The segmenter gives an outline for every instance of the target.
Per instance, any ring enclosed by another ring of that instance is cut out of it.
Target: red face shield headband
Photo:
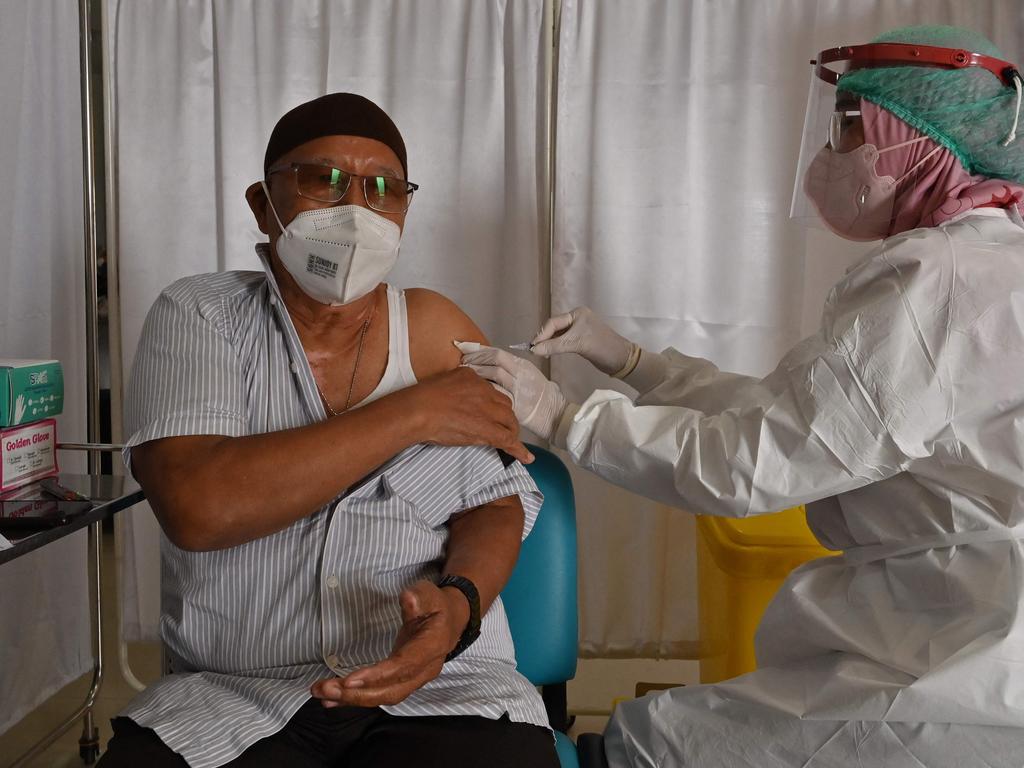
[[[838,61],[849,61],[851,68],[917,65],[957,69],[975,66],[988,70],[1007,86],[1013,87],[1015,77],[1020,77],[1014,64],[988,56],[960,49],[902,43],[875,43],[866,45],[844,46],[821,51],[817,59],[810,62],[815,68],[816,75],[826,82],[834,85],[838,83],[841,74],[825,66]]]

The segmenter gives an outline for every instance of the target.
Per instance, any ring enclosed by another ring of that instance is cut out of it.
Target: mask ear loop
[[[898,184],[911,175],[924,163],[931,157],[944,148],[940,145],[938,145],[923,157],[902,175],[896,182]]]
[[[1020,74],[1015,69],[1012,76],[1016,92],[1016,107],[1014,120],[1010,131],[1006,138],[1002,143],[1002,147],[1006,147],[1015,140],[1018,127],[1022,101],[1022,82]]]
[[[292,238],[292,233],[288,231],[282,223],[273,204],[269,190],[264,180],[260,181],[271,210],[279,226],[281,234],[288,238]]]
[[[941,145],[937,145],[909,169],[893,182],[898,185],[931,157],[943,148]],[[912,139],[878,150],[878,155],[913,144],[928,140],[928,136],[922,136]]]
[[[924,136],[920,136],[915,138],[904,141],[894,145],[878,149],[878,154],[881,154],[926,140],[930,137]]]

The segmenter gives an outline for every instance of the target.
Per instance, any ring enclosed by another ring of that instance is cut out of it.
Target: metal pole
[[[545,220],[542,233],[540,297],[541,323],[545,321],[552,315],[552,270],[554,239],[556,153],[558,56],[561,18],[561,0],[544,0],[544,27],[542,36],[545,98],[544,118],[545,124],[545,156],[543,186],[546,195]],[[548,378],[552,375],[551,358],[545,358],[537,363]]]
[[[87,433],[89,442],[96,443],[100,442],[100,380],[98,344],[99,332],[97,284],[98,254],[96,191],[96,149],[93,121],[94,117],[92,61],[92,43],[90,34],[91,0],[79,0],[81,92],[83,155],[84,248],[85,262],[87,377]],[[99,453],[89,453],[89,474],[98,474],[100,470]]]
[[[546,246],[544,252],[544,267],[548,281],[542,297],[543,321],[552,313],[551,276],[555,230],[555,196],[557,147],[557,92],[560,39],[561,13],[562,0],[548,0],[547,6],[548,16],[545,25],[545,79],[546,97],[545,116],[547,148],[545,170],[545,184],[547,195],[547,211]]]
[[[106,209],[105,233],[108,314],[107,318],[109,362],[111,435],[114,442],[123,440],[122,408],[123,394],[121,317],[120,306],[119,209],[117,191],[118,175],[117,127],[116,112],[117,108],[115,84],[116,70],[116,27],[120,4],[114,9],[110,1],[101,4],[101,30],[103,111]],[[115,461],[112,468],[115,475],[123,473],[123,466]]]
[[[59,450],[71,450],[96,452],[94,451],[117,453],[124,449],[124,444],[116,443],[72,443],[58,442],[55,447]]]
[[[87,764],[91,764],[98,758],[100,750],[99,732],[94,722],[92,708],[102,684],[103,671],[102,562],[102,523],[98,522],[90,526],[88,535],[93,565],[93,603],[96,620],[94,639],[96,644],[95,661],[93,679],[84,706],[83,730],[79,740],[79,751],[82,758]]]
[[[542,184],[545,200],[540,259],[541,280],[540,285],[540,297],[541,323],[547,320],[551,313],[551,258],[552,250],[553,144],[553,81],[556,76],[554,66],[555,29],[558,12],[556,6],[559,0],[545,0],[543,7],[542,54],[544,89],[544,160]],[[540,361],[539,366],[546,375],[550,376],[550,361],[545,358]]]
[[[85,285],[86,295],[87,441],[96,444],[101,440],[98,281],[98,218],[96,201],[97,189],[96,137],[94,131],[94,114],[91,22],[93,0],[79,0],[81,98],[82,106]],[[92,707],[102,684],[103,671],[102,584],[102,527],[98,522],[89,528],[90,547],[94,570],[92,587],[96,623],[93,680],[86,698],[83,731],[79,740],[81,757],[90,765],[99,755],[98,731],[93,721]],[[89,451],[88,467],[90,476],[101,472],[100,451]]]

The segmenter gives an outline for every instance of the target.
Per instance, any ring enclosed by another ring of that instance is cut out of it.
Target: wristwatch
[[[473,582],[465,577],[450,574],[442,577],[437,583],[438,588],[454,587],[463,593],[469,603],[470,613],[467,624],[456,646],[446,655],[445,662],[449,661],[459,655],[475,641],[480,634],[481,622],[479,593]]]

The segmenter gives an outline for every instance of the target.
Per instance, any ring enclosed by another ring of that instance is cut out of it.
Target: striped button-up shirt
[[[446,522],[453,515],[503,497],[519,495],[526,513],[525,537],[537,516],[542,497],[523,466],[505,462],[491,448],[420,445],[407,449],[339,499],[277,533],[229,549],[206,552],[185,552],[162,536],[162,634],[175,672],[145,690],[121,714],[154,731],[195,768],[212,768],[230,761],[254,742],[279,730],[309,697],[310,684],[332,674],[342,675],[388,656],[401,623],[398,595],[415,580],[439,576],[448,537]],[[307,425],[324,418],[312,372],[270,271],[208,274],[179,280],[161,294],[147,318],[132,372],[127,401],[127,463],[134,446],[161,437],[203,434],[237,436],[278,431]],[[543,704],[535,688],[515,670],[514,649],[500,598],[484,616],[480,637],[434,679],[387,712],[397,715],[474,715],[548,726]]]

